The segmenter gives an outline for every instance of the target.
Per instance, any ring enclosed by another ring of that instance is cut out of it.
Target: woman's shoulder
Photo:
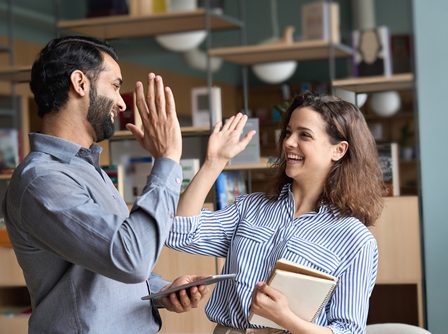
[[[341,239],[353,245],[359,245],[359,247],[367,243],[372,242],[376,242],[374,237],[372,233],[358,218],[351,216],[344,216],[340,215],[339,211],[335,210],[329,210],[328,213],[333,216],[333,225],[331,223],[330,234],[335,235],[339,235]]]

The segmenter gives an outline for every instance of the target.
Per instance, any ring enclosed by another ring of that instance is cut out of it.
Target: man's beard
[[[89,94],[90,100],[87,117],[88,122],[90,123],[95,132],[96,137],[95,139],[96,143],[109,138],[114,134],[115,127],[111,118],[111,112],[114,105],[114,101],[108,97],[102,96],[97,95],[96,87],[93,84]]]

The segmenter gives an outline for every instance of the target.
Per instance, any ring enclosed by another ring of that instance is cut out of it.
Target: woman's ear
[[[347,141],[342,141],[335,145],[334,146],[332,158],[332,159],[334,162],[338,161],[342,158],[343,158],[346,153],[348,149],[349,145]]]
[[[87,88],[89,81],[87,77],[83,72],[79,70],[76,70],[71,73],[70,78],[71,84],[73,88],[73,89],[78,95],[84,97],[87,93]]]

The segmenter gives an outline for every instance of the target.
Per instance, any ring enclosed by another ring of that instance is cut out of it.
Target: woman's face
[[[323,185],[334,162],[342,157],[346,151],[346,147],[340,147],[341,143],[335,145],[331,144],[329,135],[325,132],[326,124],[320,114],[308,107],[303,107],[294,110],[286,130],[286,135],[283,144],[283,150],[286,163],[286,167],[285,171],[287,176],[300,183],[307,182],[311,182],[319,186]]]

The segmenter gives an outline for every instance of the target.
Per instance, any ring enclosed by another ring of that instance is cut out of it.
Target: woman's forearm
[[[180,198],[177,210],[177,216],[194,216],[199,214],[204,204],[205,200],[215,181],[224,168],[227,162],[226,160],[212,161],[206,160],[189,185],[183,193]]]

